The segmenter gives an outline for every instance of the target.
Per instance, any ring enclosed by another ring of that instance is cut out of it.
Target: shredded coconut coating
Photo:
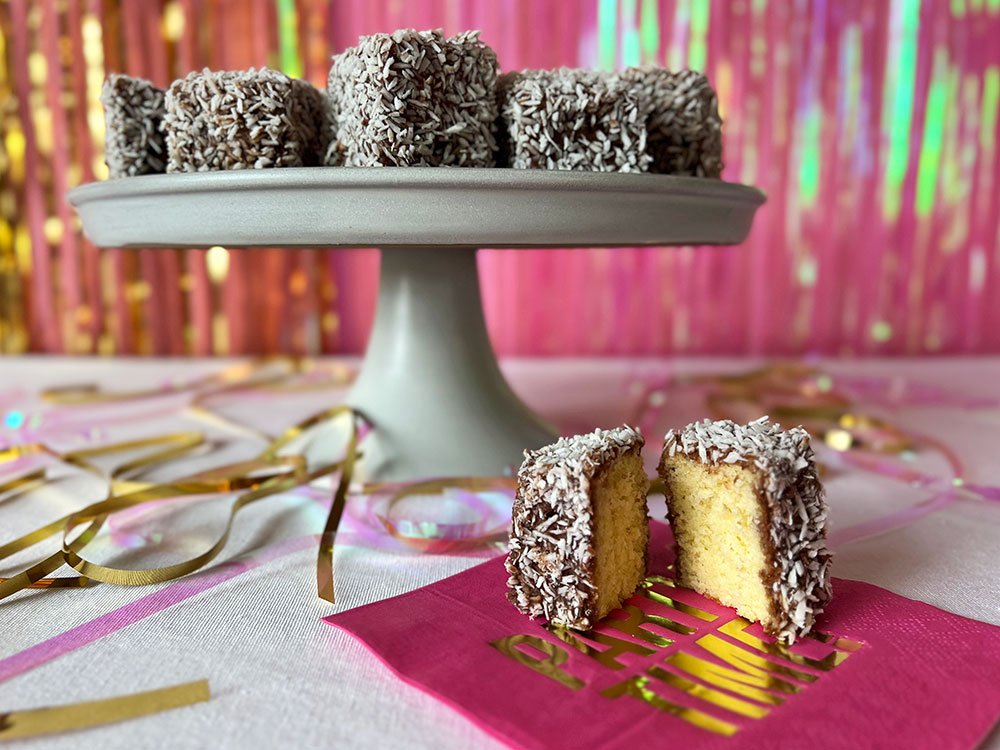
[[[446,39],[440,30],[424,31],[405,30],[362,37],[358,45],[334,57],[328,83],[332,121],[336,139],[327,152],[327,164],[354,166],[444,166],[491,167],[495,165],[497,104],[496,100],[497,60],[494,51],[479,40],[479,31],[468,31]]]
[[[649,171],[666,174],[718,178],[723,170],[721,129],[722,121],[719,115],[716,94],[704,73],[688,70],[673,72],[657,67],[641,67],[626,69],[620,76],[649,105],[647,150],[652,159]]]
[[[323,94],[307,83],[293,80],[281,73],[265,68],[258,70],[252,68],[246,71],[211,71],[193,72],[183,79],[174,82],[166,93],[166,115],[164,119],[168,157],[167,172],[190,172],[308,166],[317,164],[325,149],[328,132]]]
[[[106,124],[105,141],[105,159],[111,178],[117,178],[164,172],[166,163],[166,148],[160,127],[164,114],[164,92],[149,81],[120,74],[110,74],[104,84],[100,99],[104,108]]]
[[[329,123],[329,108],[328,97],[325,90],[319,89],[306,81],[292,78],[293,98],[301,115],[299,124],[306,140],[305,162],[307,166],[315,166],[323,163],[332,135]]]
[[[638,430],[624,426],[559,440],[536,451],[527,452],[518,473],[518,486],[513,508],[509,555],[505,563],[508,574],[508,599],[521,611],[531,617],[543,617],[551,622],[582,630],[592,628],[598,594],[594,584],[594,513],[590,493],[591,480],[602,466],[628,453],[640,453],[644,441]]]
[[[770,518],[767,533],[773,552],[772,600],[778,621],[767,629],[782,642],[790,645],[797,637],[808,633],[831,598],[831,555],[826,546],[827,510],[822,486],[818,478],[808,433],[800,427],[784,431],[765,416],[746,425],[740,425],[728,420],[695,422],[679,431],[669,431],[665,437],[663,458],[681,453],[706,465],[746,464],[755,468],[761,479],[759,488]]]
[[[652,158],[647,154],[647,128],[648,106],[640,93],[617,77],[588,70],[562,68],[557,70],[525,71],[502,75],[499,86],[502,163],[517,169],[573,170],[615,172],[639,172],[648,170]]]

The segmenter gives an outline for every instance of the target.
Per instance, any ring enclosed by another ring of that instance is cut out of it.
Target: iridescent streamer
[[[419,551],[434,554],[448,554],[463,550],[474,550],[492,542],[506,542],[515,487],[515,481],[508,477],[450,477],[417,481],[394,486],[369,486],[361,489],[366,494],[364,518],[371,525],[406,545]],[[421,496],[434,496],[436,508],[432,515],[399,512],[398,508],[406,499]],[[452,519],[445,520],[448,512],[440,507],[453,503],[471,515],[460,520]],[[483,493],[500,493],[508,499],[501,511],[484,498]]]

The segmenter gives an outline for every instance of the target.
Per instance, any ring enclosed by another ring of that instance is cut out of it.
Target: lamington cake
[[[166,93],[164,125],[168,158],[166,172],[192,172],[277,167],[313,166],[323,158],[329,133],[325,95],[306,82],[295,80],[279,72],[265,68],[258,70],[252,68],[246,71],[210,71],[194,72],[172,84]]]
[[[110,74],[102,87],[101,101],[104,108],[106,125],[105,136],[105,159],[111,178],[117,178],[164,172],[166,164],[166,148],[160,128],[164,114],[164,92],[149,81],[120,74]]]
[[[648,104],[634,87],[615,76],[587,70],[562,68],[557,70],[525,71],[503,74],[498,87],[501,122],[500,148],[504,165],[519,169],[576,170],[615,172],[639,172],[647,170],[653,159],[647,152],[647,130]]]
[[[491,167],[495,165],[497,104],[496,99],[497,59],[493,50],[479,40],[478,32],[468,31],[446,39],[440,30],[424,31],[400,30],[390,34],[376,34],[360,38],[358,45],[334,57],[327,86],[336,140],[327,153],[327,163],[354,166],[446,166]]]
[[[646,101],[648,108],[646,149],[651,158],[649,171],[665,174],[719,178],[723,167],[721,130],[722,123],[718,110],[717,97],[704,73],[688,70],[672,72],[663,68],[649,66],[627,69],[620,76],[631,87],[635,94]]]
[[[825,538],[827,511],[807,432],[802,427],[785,431],[764,417],[743,426],[728,420],[698,422],[666,435],[658,471],[664,483],[669,519],[676,540],[678,582],[737,610],[742,617],[761,622],[765,631],[788,645],[810,631],[831,596],[830,557]]]
[[[646,574],[649,533],[646,500],[648,482],[640,454],[644,441],[638,430],[625,426],[562,439],[538,450],[526,453],[518,474],[509,553],[507,561],[509,600],[523,613],[576,629],[587,630],[634,593]]]

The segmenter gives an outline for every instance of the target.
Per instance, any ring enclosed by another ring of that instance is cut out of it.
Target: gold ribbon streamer
[[[127,720],[207,701],[210,697],[209,685],[207,679],[189,683],[100,700],[28,710],[0,713],[0,740],[11,740],[82,729]]]
[[[256,388],[284,391],[302,391],[347,384],[353,376],[348,369],[334,369],[329,378],[316,383],[287,385],[288,376],[304,374],[317,369],[314,363],[307,359],[280,357],[264,357],[249,362],[237,363],[212,374],[183,383],[158,388],[135,391],[111,392],[103,391],[95,384],[90,383],[51,388],[41,391],[42,398],[51,403],[63,405],[76,405],[133,401],[191,392],[199,394],[200,399],[228,391]],[[267,374],[267,368],[276,364],[281,365],[282,371],[277,374]]]
[[[859,450],[894,455],[919,447],[915,439],[888,421],[868,413],[856,411],[849,397],[833,388],[833,379],[810,365],[786,362],[773,364],[745,373],[727,376],[692,376],[683,382],[709,386],[706,403],[714,419],[731,418],[740,422],[748,415],[740,413],[740,404],[749,407],[756,413],[767,413],[778,421],[801,421],[810,433],[818,436],[830,447],[841,452]]]
[[[358,414],[348,407],[336,407],[333,411],[332,417],[342,413],[350,413],[352,417],[351,432],[349,437],[338,483],[330,510],[323,529],[317,557],[316,570],[317,592],[319,597],[331,603],[335,603],[333,562],[335,537],[342,517],[347,495],[358,454]]]
[[[83,585],[86,578],[119,585],[140,585],[165,582],[196,571],[212,561],[226,545],[236,516],[243,508],[263,498],[285,492],[339,470],[340,477],[329,516],[325,524],[317,562],[318,595],[333,603],[333,546],[358,453],[358,415],[347,406],[338,406],[315,415],[285,431],[255,459],[208,470],[169,483],[155,484],[121,479],[129,474],[178,457],[205,443],[199,433],[181,433],[60,454],[39,443],[15,448],[0,453],[0,460],[43,452],[103,478],[103,472],[85,459],[97,455],[169,444],[151,455],[124,463],[112,471],[106,498],[0,546],[0,560],[63,531],[62,549],[7,580],[0,580],[0,600],[30,586],[46,587]],[[232,506],[223,531],[206,551],[192,558],[167,566],[138,570],[111,567],[88,561],[79,553],[96,537],[109,515],[153,501],[167,501],[201,495],[242,490]],[[352,416],[345,459],[309,470],[302,455],[280,455],[280,451],[315,425],[345,414]],[[44,578],[66,563],[83,575],[79,578]],[[84,524],[89,524],[74,540],[68,541],[73,531]]]
[[[184,455],[205,442],[201,433],[184,432],[103,445],[60,454],[40,442],[11,447],[0,451],[0,463],[31,455],[46,455],[102,479],[109,479],[108,498],[116,492],[133,491],[146,488],[148,484],[124,481],[121,477]],[[25,585],[38,588],[86,586],[86,580],[77,577],[53,579],[41,578],[61,566],[56,563],[59,552],[23,573],[26,577],[18,579]],[[58,533],[74,515],[70,514],[0,546],[0,560],[33,546]],[[113,469],[109,477],[87,458],[164,445],[169,446],[142,458],[131,460]],[[25,477],[20,477],[0,485],[0,495],[21,484]],[[19,585],[10,583],[10,579],[0,579],[0,591]],[[47,468],[32,472],[38,482],[47,476]],[[102,519],[94,533],[104,524]]]

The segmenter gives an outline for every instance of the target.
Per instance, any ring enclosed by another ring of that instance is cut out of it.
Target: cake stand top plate
[[[766,200],[756,188],[710,179],[659,175],[502,169],[385,167],[379,168],[313,167],[143,176],[86,184],[70,191],[69,199],[79,212],[86,235],[98,246],[119,247],[295,246],[388,247],[410,246],[469,247],[565,247],[713,244],[737,244],[747,237],[755,210]]]

